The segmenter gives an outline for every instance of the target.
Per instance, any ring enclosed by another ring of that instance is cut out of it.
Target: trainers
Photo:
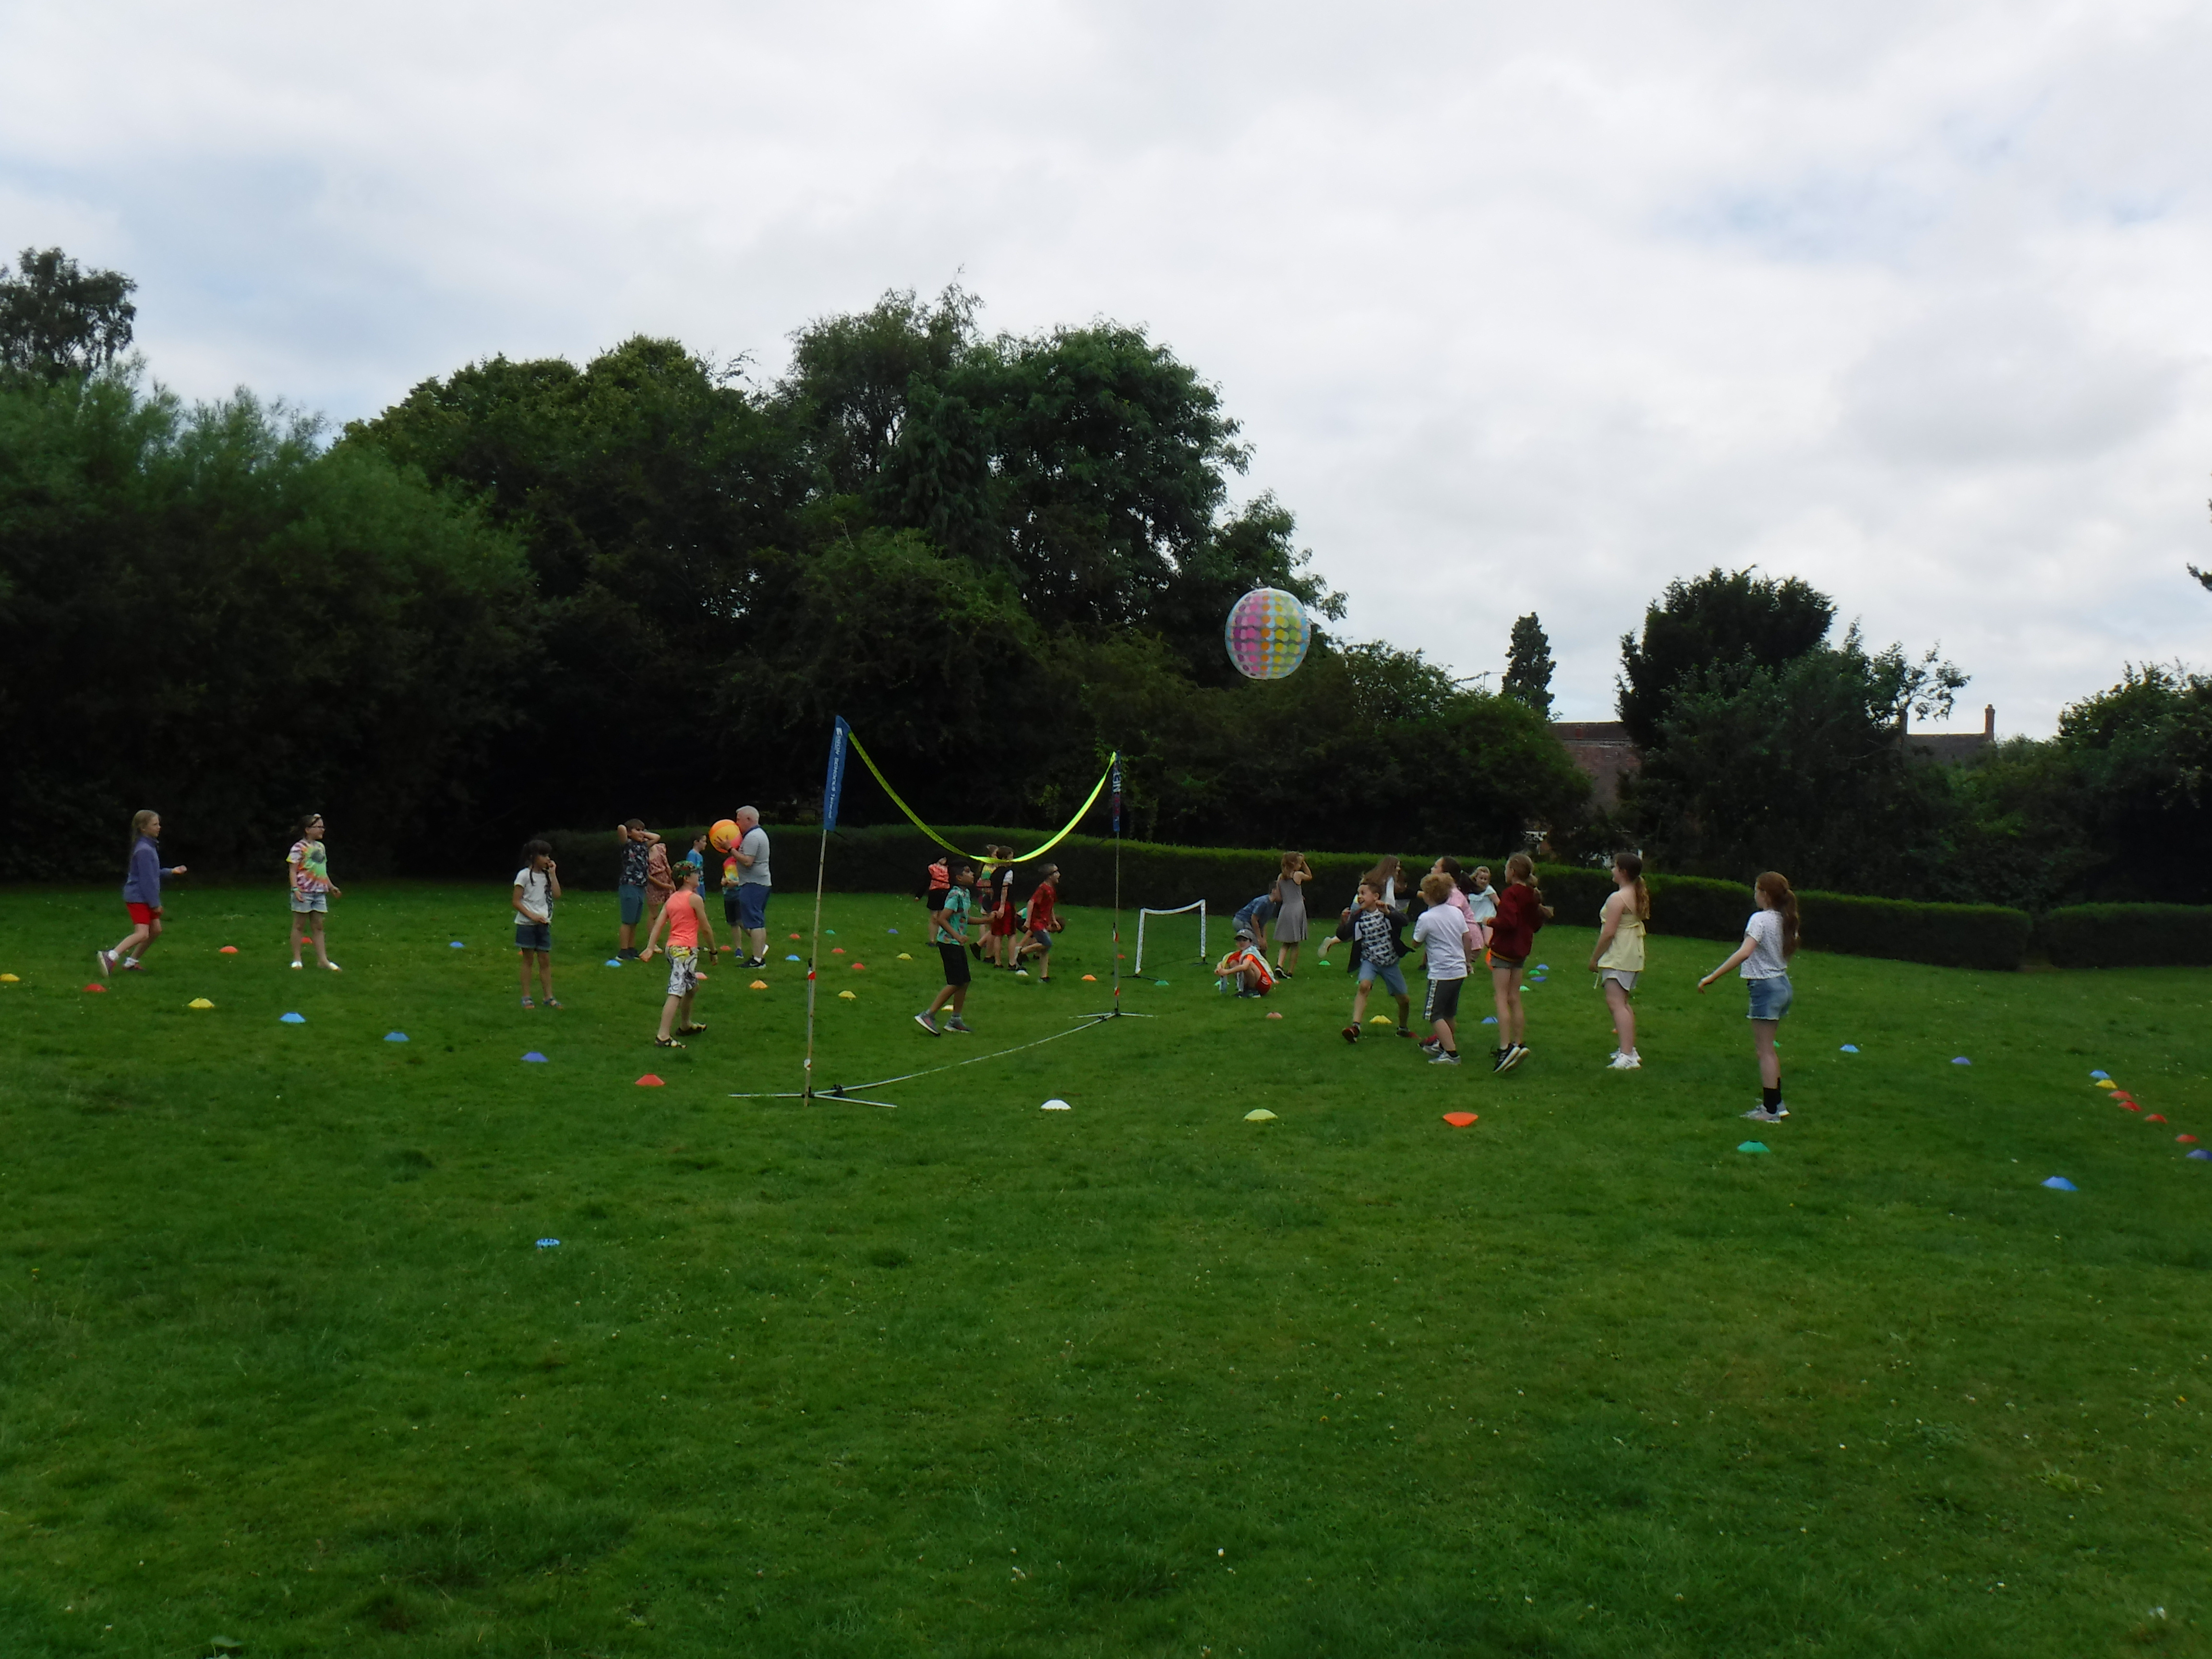
[[[1510,1069],[1528,1056],[1530,1051],[1526,1046],[1516,1044],[1505,1050],[1494,1070],[1501,1073]]]
[[[1501,1073],[1509,1068],[1517,1056],[1517,1050],[1510,1047],[1493,1049],[1493,1074]]]
[[[1771,1115],[1772,1120],[1778,1121],[1787,1119],[1790,1115],[1785,1103],[1778,1103]]]
[[[323,964],[329,971],[337,972],[343,971],[338,964],[326,962]]]
[[[104,949],[95,951],[100,977],[110,977],[116,970],[116,960],[112,951]]]
[[[1640,1068],[1640,1060],[1625,1051],[1616,1051],[1608,1061],[1607,1069],[1626,1070]]]
[[[1458,1066],[1462,1063],[1461,1057],[1455,1053],[1439,1051],[1432,1055],[1427,1062],[1432,1065]]]
[[[1411,1028],[1401,1026],[1397,1029],[1397,1034],[1401,1038],[1412,1039],[1416,1035]]]
[[[1434,1056],[1443,1051],[1441,1039],[1431,1038],[1421,1042],[1419,1046],[1422,1053],[1426,1055]]]
[[[125,959],[120,965],[124,970],[136,972],[145,971],[142,962],[137,956]]]
[[[950,1018],[946,1020],[944,1029],[953,1032],[963,1034],[973,1034],[973,1029],[967,1024],[963,1018],[957,1015]]]
[[[1781,1114],[1769,1112],[1762,1104],[1741,1114],[1742,1118],[1762,1123],[1774,1123],[1781,1121]]]
[[[1344,1027],[1341,1033],[1344,1039],[1349,1043],[1356,1043],[1360,1035],[1359,1028],[1355,1024]]]
[[[289,965],[295,970],[301,969],[304,965],[301,959],[295,958]]]
[[[526,995],[520,998],[520,1006],[524,1009],[527,1010],[534,1008],[535,1005],[532,997]]]
[[[744,963],[747,968],[756,969],[766,967],[769,959],[764,955],[757,957],[746,957]]]
[[[915,1022],[931,1036],[940,1035],[939,1030],[927,1012],[917,1013],[915,1017]]]

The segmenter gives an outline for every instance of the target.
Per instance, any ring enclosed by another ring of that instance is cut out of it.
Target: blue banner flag
[[[1112,767],[1110,811],[1113,833],[1118,836],[1121,830],[1122,781],[1121,763],[1116,756]]]
[[[836,718],[825,780],[822,815],[824,833],[835,832],[841,800],[846,760],[846,747],[849,727],[842,716]]]

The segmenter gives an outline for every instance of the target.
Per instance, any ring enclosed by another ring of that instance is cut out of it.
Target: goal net
[[[1206,910],[1205,901],[1201,900],[1176,908],[1150,908],[1139,907],[1138,910],[1135,957],[1132,972],[1141,976],[1144,970],[1147,918],[1185,915],[1195,911],[1197,918],[1197,941],[1195,960],[1203,965],[1207,960],[1206,944]],[[1180,927],[1168,929],[1170,939],[1182,933]]]

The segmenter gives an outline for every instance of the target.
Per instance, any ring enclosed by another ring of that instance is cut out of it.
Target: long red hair
[[[1800,944],[1799,906],[1797,897],[1786,877],[1780,872],[1769,871],[1756,878],[1755,889],[1766,902],[1768,908],[1781,916],[1783,929],[1783,949],[1785,958],[1794,955]]]

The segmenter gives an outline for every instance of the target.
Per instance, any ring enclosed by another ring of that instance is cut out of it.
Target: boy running
[[[1411,1039],[1410,1000],[1398,959],[1396,943],[1397,915],[1385,906],[1382,890],[1371,877],[1362,883],[1351,926],[1358,979],[1351,1024],[1342,1030],[1346,1042],[1356,1042],[1361,1036],[1370,984],[1379,978],[1395,997],[1398,1006],[1398,1035]]]
[[[971,1031],[962,1016],[970,978],[968,930],[975,872],[972,866],[963,863],[949,872],[951,884],[937,900],[932,913],[932,940],[938,946],[944,966],[945,983],[927,1010],[914,1016],[917,1024],[933,1037],[945,1030],[966,1034]],[[935,1021],[939,1009],[949,1006],[950,1012],[942,1028]]]
[[[702,872],[687,860],[678,860],[672,870],[675,886],[654,921],[638,960],[648,961],[666,927],[670,976],[655,1045],[667,1049],[685,1047],[677,1037],[702,1033],[708,1028],[692,1019],[692,1005],[699,980],[700,939],[703,929],[707,954],[715,951],[711,924],[698,890]],[[680,1014],[683,1024],[674,1024]]]
[[[1432,1024],[1432,1036],[1421,1045],[1432,1064],[1459,1065],[1455,1024],[1461,991],[1468,972],[1467,952],[1468,928],[1462,911],[1449,902],[1456,888],[1451,874],[1438,870],[1424,878],[1419,890],[1429,906],[1414,924],[1415,945],[1425,948],[1427,987],[1424,1016]]]
[[[1028,939],[1016,951],[1016,961],[1032,955],[1039,958],[1038,981],[1049,983],[1049,953],[1052,948],[1052,936],[1065,926],[1055,915],[1056,882],[1060,873],[1055,865],[1047,865],[1042,872],[1040,882],[1029,901],[1027,921]]]

